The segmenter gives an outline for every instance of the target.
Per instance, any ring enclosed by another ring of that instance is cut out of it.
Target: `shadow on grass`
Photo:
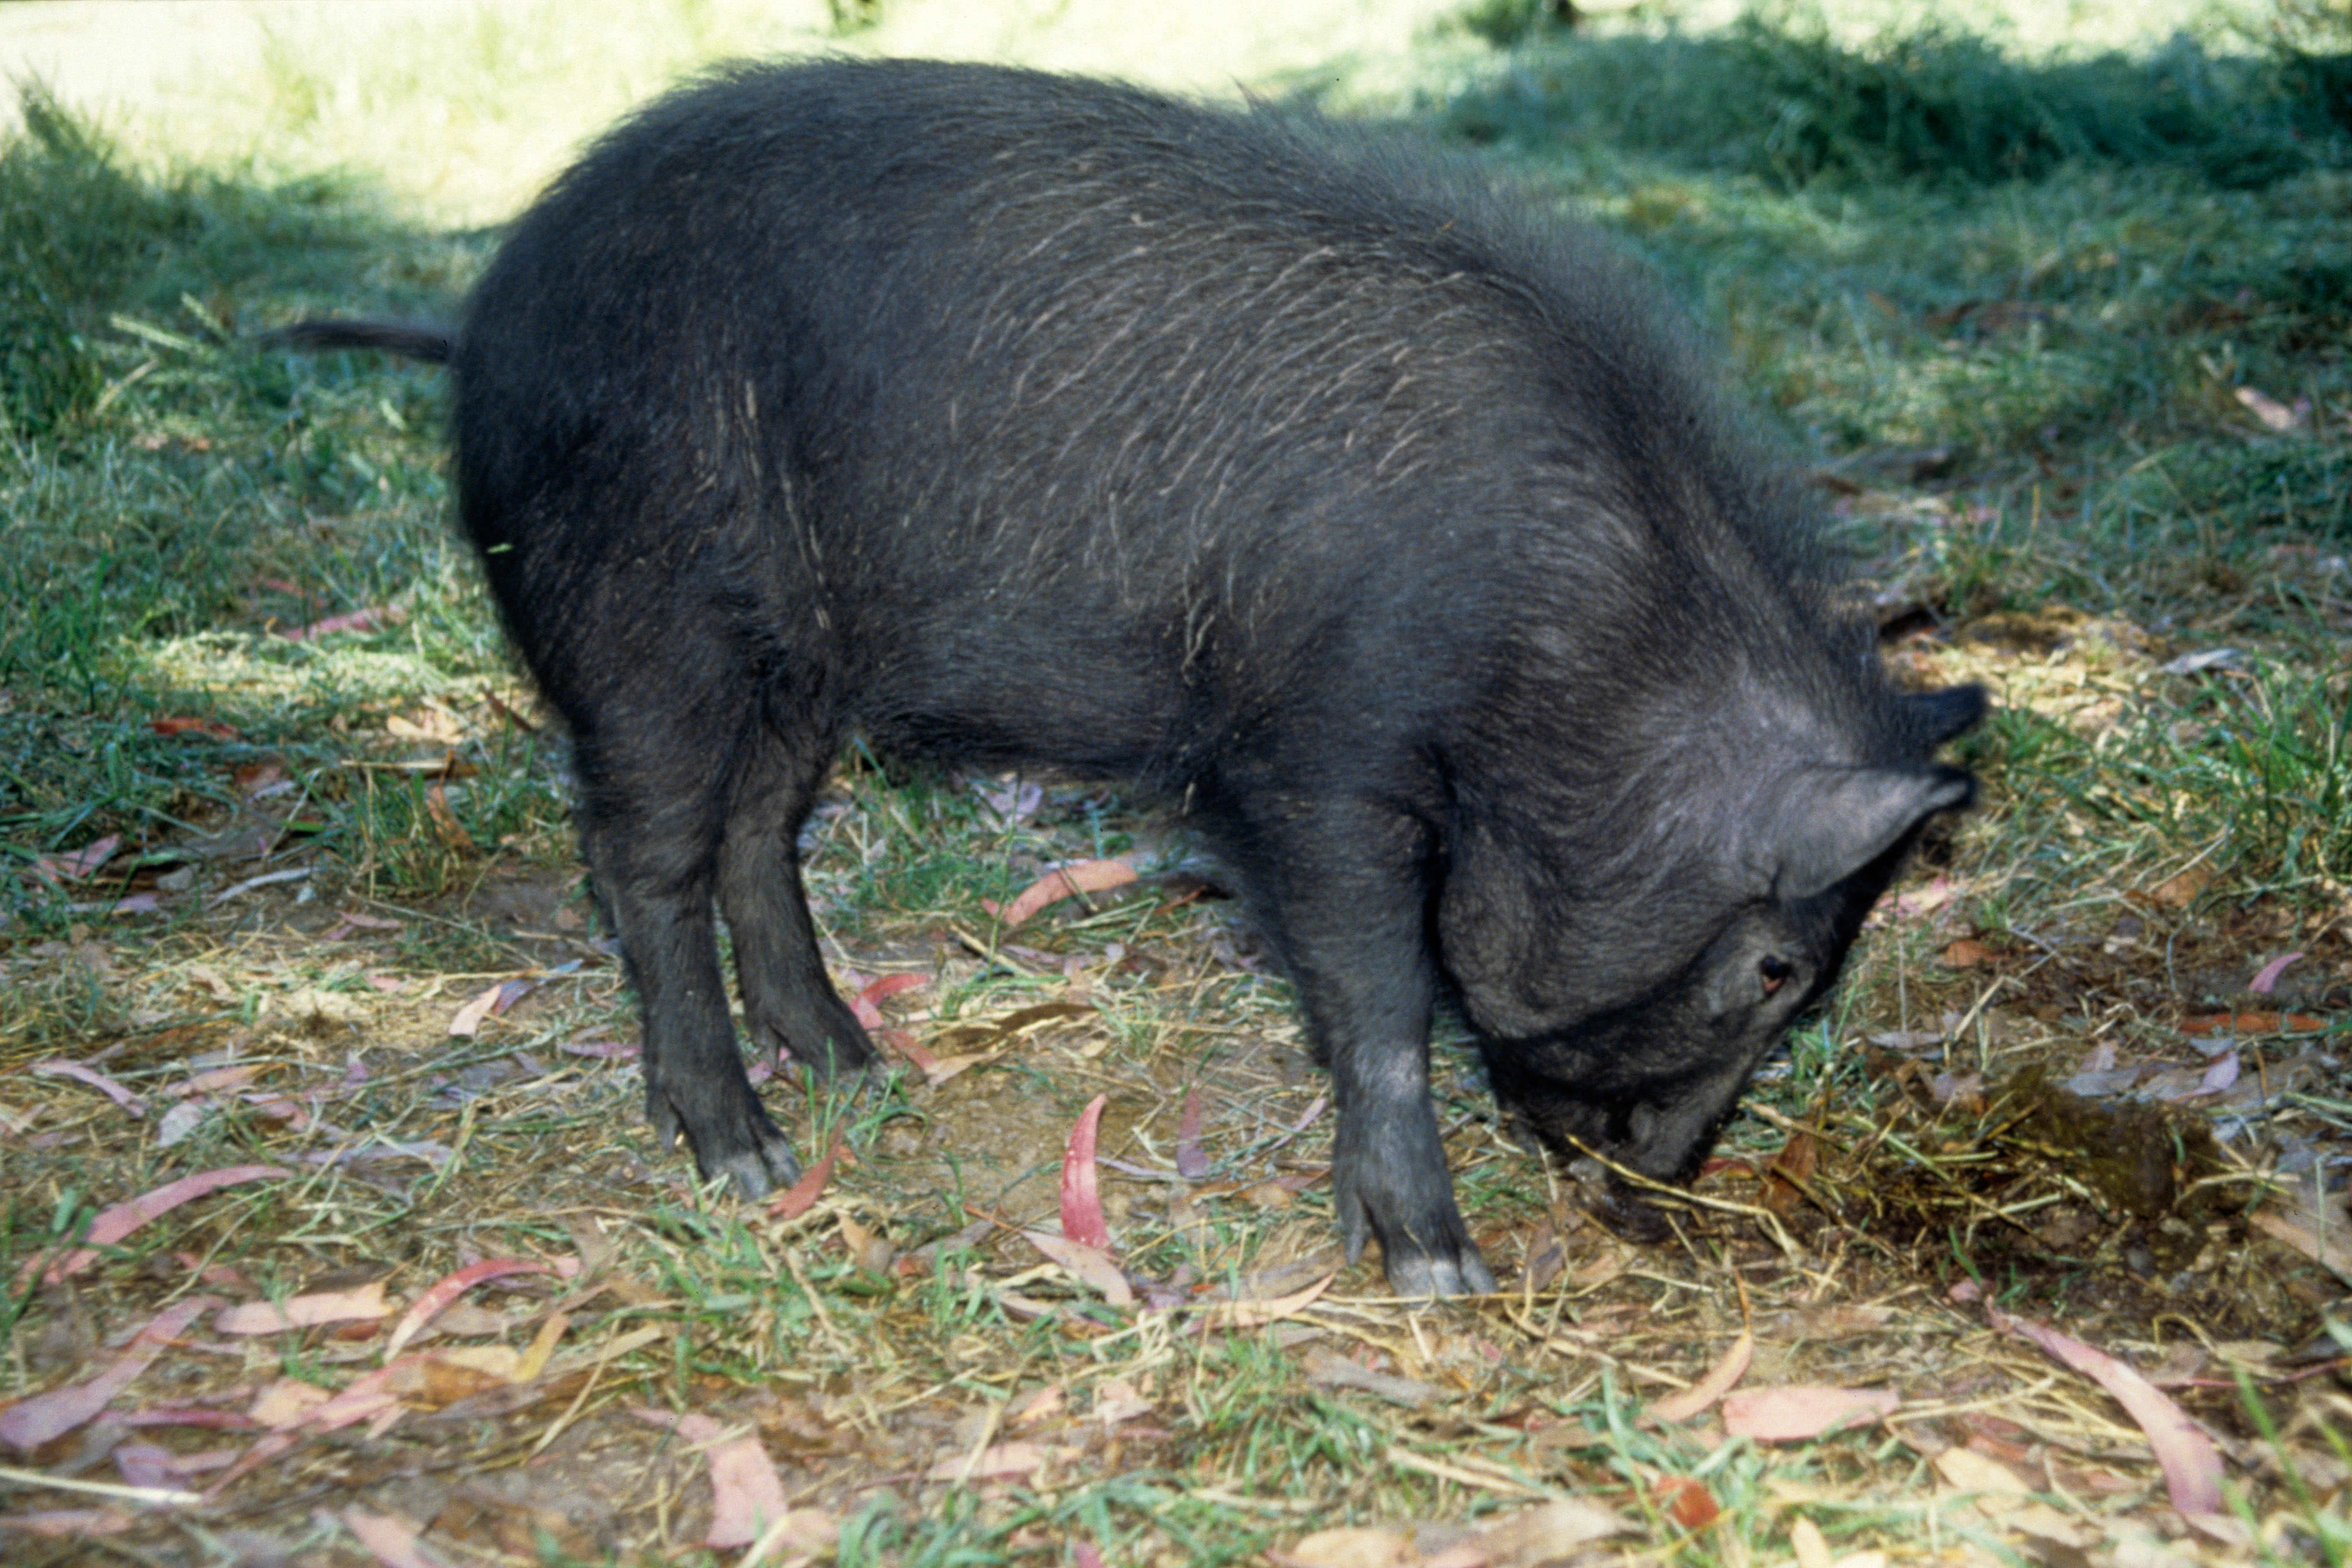
[[[1691,169],[1756,175],[1790,190],[1824,180],[1844,184],[1912,179],[1975,183],[2043,177],[2072,162],[2122,168],[2178,167],[2223,187],[2249,187],[2352,160],[2341,94],[2349,56],[2284,45],[2247,56],[2216,54],[2186,36],[2148,55],[2026,62],[1950,24],[1934,20],[1858,47],[1832,37],[1824,26],[1749,14],[1717,34],[1594,37],[1534,32],[1510,56],[1507,68],[1446,106],[1446,122],[1474,142],[1513,141],[1534,147],[1587,143],[1659,156]]]

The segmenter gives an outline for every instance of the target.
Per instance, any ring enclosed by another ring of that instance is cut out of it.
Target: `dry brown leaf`
[[[27,1397],[0,1411],[0,1440],[26,1454],[92,1419],[159,1356],[201,1314],[220,1304],[215,1297],[188,1297],[158,1313],[138,1332],[119,1357],[104,1371],[86,1381]]]
[[[1489,1561],[1498,1568],[1532,1568],[1566,1559],[1596,1541],[1633,1531],[1633,1526],[1611,1510],[1580,1498],[1556,1498],[1510,1514],[1479,1532],[1473,1541],[1489,1553]]]
[[[397,1517],[353,1508],[344,1510],[340,1520],[375,1560],[386,1568],[446,1568],[442,1559],[422,1547],[415,1526]]]
[[[506,1258],[484,1260],[452,1272],[427,1289],[408,1310],[388,1337],[383,1355],[387,1363],[391,1362],[422,1328],[468,1289],[488,1280],[519,1273],[553,1273],[551,1263],[534,1259]]]
[[[1046,1448],[1035,1443],[1018,1439],[987,1447],[974,1454],[959,1456],[938,1461],[925,1474],[926,1480],[956,1483],[1033,1475],[1044,1467],[1051,1456]]]
[[[2202,1529],[2206,1521],[2221,1515],[2221,1461],[2211,1441],[2170,1398],[2154,1387],[2137,1371],[2096,1348],[2032,1320],[2013,1316],[1988,1304],[1988,1318],[1995,1328],[2038,1344],[2056,1359],[2099,1384],[2139,1424],[2165,1474],[2170,1501],[2182,1516]]]
[[[1931,1461],[1947,1484],[1959,1491],[1976,1495],[1980,1500],[1991,1500],[1994,1511],[2032,1496],[2032,1487],[2003,1463],[1969,1448],[1956,1446],[1937,1454]]]
[[[2318,1262],[2348,1283],[2352,1283],[2352,1245],[2347,1245],[2339,1226],[2336,1234],[2323,1236],[2317,1228],[2307,1223],[2308,1208],[2290,1215],[2267,1207],[2250,1217],[2253,1227]]]
[[[293,1296],[283,1302],[256,1301],[226,1308],[215,1317],[215,1332],[233,1334],[263,1334],[331,1323],[370,1321],[388,1316],[394,1309],[384,1296],[385,1281],[380,1279],[353,1289]]]
[[[1390,1527],[1339,1527],[1312,1533],[1285,1552],[1269,1552],[1268,1558],[1286,1568],[1416,1568],[1424,1562],[1410,1531]]]
[[[739,1432],[731,1436],[715,1418],[697,1413],[675,1414],[639,1406],[631,1412],[648,1425],[668,1427],[702,1452],[709,1469],[713,1492],[712,1517],[702,1544],[719,1548],[750,1545],[791,1511],[774,1466],[756,1436]]]
[[[290,1378],[279,1378],[263,1390],[247,1411],[248,1417],[263,1427],[278,1430],[296,1425],[331,1396],[331,1392],[318,1385]]]
[[[1706,1486],[1696,1479],[1660,1477],[1653,1489],[1654,1498],[1667,1517],[1685,1531],[1696,1531],[1712,1523],[1721,1514],[1721,1508]]]
[[[1833,1559],[1826,1542],[1820,1530],[1809,1518],[1799,1514],[1790,1524],[1790,1542],[1800,1568],[1831,1568]]]
[[[445,786],[436,782],[426,789],[425,799],[427,813],[437,837],[447,848],[465,853],[474,852],[478,848],[448,803]]]
[[[1320,1344],[1310,1346],[1301,1361],[1308,1381],[1320,1386],[1355,1388],[1402,1406],[1420,1406],[1444,1397],[1445,1390],[1431,1384],[1368,1368],[1338,1351]]]
[[[1101,1293],[1109,1304],[1121,1309],[1134,1305],[1134,1293],[1121,1270],[1107,1250],[1036,1230],[1024,1232],[1024,1239],[1075,1279]]]
[[[772,1521],[733,1567],[749,1568],[772,1559],[805,1558],[830,1553],[838,1542],[838,1521],[820,1509],[792,1509]]]
[[[1884,1418],[1899,1407],[1900,1398],[1893,1390],[1853,1389],[1816,1385],[1790,1385],[1731,1393],[1723,1399],[1722,1416],[1727,1434],[1767,1442],[1802,1441]]]
[[[1733,1387],[1747,1372],[1753,1362],[1755,1343],[1752,1334],[1743,1330],[1720,1360],[1699,1381],[1677,1394],[1654,1402],[1642,1418],[1645,1421],[1681,1422],[1705,1410]]]
[[[1244,1329],[1265,1325],[1295,1314],[1321,1296],[1337,1278],[1336,1270],[1297,1292],[1272,1300],[1246,1300],[1213,1303],[1195,1321],[1200,1333]]]
[[[1045,875],[1000,909],[985,900],[982,906],[1000,917],[1005,930],[1016,927],[1053,903],[1081,894],[1108,891],[1137,880],[1134,868],[1115,860],[1088,860],[1072,863]]]
[[[1059,1188],[1061,1234],[1070,1241],[1108,1254],[1112,1245],[1099,1198],[1096,1157],[1098,1124],[1108,1103],[1108,1094],[1097,1094],[1087,1104],[1067,1140]]]
[[[224,1187],[260,1179],[286,1177],[293,1173],[280,1166],[252,1165],[213,1169],[181,1178],[101,1211],[93,1221],[85,1239],[89,1245],[75,1249],[41,1270],[42,1281],[52,1285],[90,1266],[101,1255],[98,1249],[121,1241],[156,1218],[182,1205]],[[16,1276],[20,1286],[40,1264],[37,1257],[26,1264]]]
[[[2216,881],[2216,873],[2203,866],[2192,866],[2148,890],[2145,896],[2152,904],[2169,908],[2184,908],[2194,903],[2199,896]]]

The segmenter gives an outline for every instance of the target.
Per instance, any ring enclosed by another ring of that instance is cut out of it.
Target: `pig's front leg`
[[[1235,858],[1260,918],[1296,986],[1311,1040],[1332,1076],[1337,1123],[1332,1170],[1337,1216],[1350,1261],[1360,1256],[1368,1237],[1380,1240],[1388,1283],[1399,1296],[1424,1297],[1491,1292],[1496,1282],[1470,1238],[1455,1201],[1429,1085],[1428,1051],[1435,981],[1426,942],[1425,840],[1418,825],[1366,804],[1292,803],[1276,820],[1254,823]]]

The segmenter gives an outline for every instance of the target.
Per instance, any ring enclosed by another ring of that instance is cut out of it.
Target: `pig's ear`
[[[1818,894],[1855,873],[1906,839],[1932,813],[1966,806],[1973,797],[1973,779],[1957,768],[1939,767],[1912,770],[1872,768],[1805,768],[1787,777],[1768,816],[1775,830],[1770,889],[1776,899],[1805,898]]]
[[[1931,751],[1979,723],[1988,706],[1988,695],[1983,685],[1971,684],[1904,696],[1900,700],[1906,721],[1924,751]]]

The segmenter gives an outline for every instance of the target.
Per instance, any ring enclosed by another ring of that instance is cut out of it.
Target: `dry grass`
[[[1872,937],[1841,1012],[1812,1026],[1661,1249],[1629,1248],[1594,1227],[1532,1156],[1500,1141],[1463,1058],[1445,1052],[1441,1097],[1472,1222],[1508,1288],[1497,1298],[1429,1307],[1383,1299],[1375,1266],[1339,1267],[1322,1188],[1329,1124],[1287,1010],[1225,907],[1179,870],[999,933],[976,901],[1136,827],[1090,793],[1053,789],[1028,823],[993,826],[970,790],[861,776],[824,812],[812,884],[834,919],[836,970],[853,990],[886,973],[919,977],[883,1010],[936,1059],[982,1059],[938,1085],[909,1067],[885,1096],[832,1107],[773,1090],[812,1151],[841,1134],[845,1160],[813,1207],[788,1220],[698,1189],[639,1124],[627,1003],[563,873],[473,849],[459,894],[432,908],[367,899],[359,872],[297,853],[309,877],[257,887],[157,941],[79,929],[8,957],[14,995],[98,991],[109,1043],[17,1046],[6,1061],[14,1256],[71,1239],[89,1211],[189,1172],[258,1165],[275,1172],[178,1207],[58,1283],[19,1285],[10,1375],[28,1394],[101,1373],[127,1333],[175,1303],[282,1301],[374,1283],[383,1309],[352,1322],[238,1337],[197,1316],[100,1419],[20,1456],[18,1527],[41,1506],[74,1511],[69,1541],[24,1546],[26,1563],[118,1549],[154,1561],[351,1559],[367,1514],[406,1522],[446,1561],[655,1560],[712,1533],[711,1440],[754,1439],[793,1510],[782,1546],[861,1561],[1218,1561],[1286,1549],[1314,1563],[1537,1551],[1458,1534],[1553,1497],[1605,1505],[1628,1532],[1575,1548],[1602,1561],[1743,1561],[1777,1551],[1967,1561],[2238,1562],[2303,1555],[2319,1500],[2342,1493],[2340,1352],[2307,1343],[2335,1281],[2252,1218],[2297,1215],[2293,1180],[2242,1152],[2341,1136],[2344,1105],[2315,1092],[2307,1036],[2242,1040],[2249,1077],[2274,1083],[2227,1156],[2190,1137],[2213,1113],[2069,1098],[2032,1069],[2073,1070],[2082,1013],[2051,1004],[2060,956],[1956,923],[1930,890],[1979,877],[1999,831],[1974,823]],[[2137,1361],[2220,1439],[2239,1541],[2213,1541],[2179,1522],[2141,1430],[2098,1388],[1988,1320],[1989,1301]],[[1883,1396],[1885,1412],[1847,1433],[1796,1442],[1727,1435],[1722,1407],[1666,1422],[1643,1413],[1697,1381],[1738,1342],[1753,1349],[1734,1396],[1818,1386]],[[1024,1238],[1055,1229],[1062,1145],[1084,1102],[1106,1094],[1104,1194],[1116,1249],[1143,1299],[1118,1308]],[[390,1323],[432,1283],[486,1258],[528,1261],[474,1288],[387,1361]],[[2179,1065],[2202,1062],[2169,1018],[2105,1000],[2095,1033]],[[2207,922],[2165,897],[2137,901],[2143,942],[2228,962]],[[2108,1146],[2135,1116],[2180,1129],[2181,1152],[2143,1192]],[[383,1389],[364,1424],[268,1433],[284,1402]],[[28,1071],[64,1054],[101,1071],[143,1102],[136,1115],[86,1084]],[[469,999],[538,979],[469,1040],[448,1031]],[[141,1475],[203,1501],[58,1490]],[[1317,1537],[1340,1521],[1444,1526],[1417,1539]],[[1186,1102],[1197,1099],[1205,1175],[1175,1174]],[[1969,650],[1976,673],[2047,681],[2047,663]],[[2343,937],[2326,930],[2304,961],[2341,974]],[[651,1425],[647,1412],[706,1417],[699,1437]]]

